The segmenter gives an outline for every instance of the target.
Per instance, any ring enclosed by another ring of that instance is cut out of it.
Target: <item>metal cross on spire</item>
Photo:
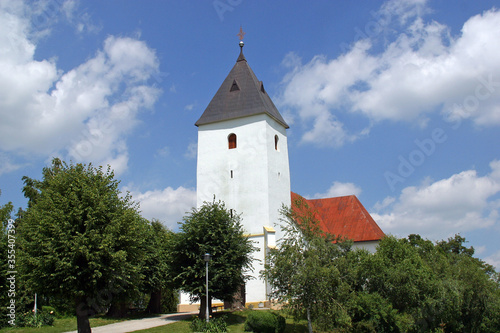
[[[241,53],[240,51],[241,54],[242,52],[242,51],[244,44],[243,40],[244,36],[247,33],[243,32],[241,25],[240,27],[240,31],[239,34],[236,35],[239,36],[240,41],[239,44]]]
[[[243,32],[242,27],[241,25],[240,27],[240,32],[236,35],[239,37],[240,41],[242,41],[244,37],[244,35],[247,33]]]

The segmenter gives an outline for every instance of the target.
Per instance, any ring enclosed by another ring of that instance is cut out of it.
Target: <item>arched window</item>
[[[233,149],[237,147],[237,139],[236,134],[232,133],[228,136],[228,147],[229,149]]]
[[[275,135],[274,140],[275,146],[275,150],[278,150],[278,143],[279,139],[277,135]]]

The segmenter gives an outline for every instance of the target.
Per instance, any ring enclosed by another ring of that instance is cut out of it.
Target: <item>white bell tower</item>
[[[211,202],[214,197],[225,202],[227,208],[242,216],[242,223],[250,238],[260,250],[253,255],[261,261],[254,261],[254,278],[246,283],[246,303],[258,306],[268,301],[267,284],[258,276],[263,267],[265,256],[268,249],[276,245],[276,241],[281,235],[281,231],[275,225],[279,220],[279,211],[282,205],[290,206],[291,200],[289,163],[286,130],[288,126],[266,92],[263,83],[259,81],[248,64],[243,54],[243,41],[240,45],[241,51],[236,63],[196,124],[198,128],[197,185],[197,207],[201,206],[204,201]]]

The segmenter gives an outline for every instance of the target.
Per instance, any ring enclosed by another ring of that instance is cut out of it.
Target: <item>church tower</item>
[[[254,270],[251,274],[255,278],[248,281],[245,288],[246,303],[261,307],[268,299],[267,284],[258,276],[263,267],[266,253],[270,247],[274,247],[282,232],[275,225],[280,219],[279,210],[282,205],[290,206],[291,200],[289,163],[286,131],[289,127],[267,93],[262,82],[258,80],[243,54],[243,42],[240,40],[240,53],[235,64],[202,115],[195,124],[198,128],[197,185],[197,206],[200,207],[205,201],[210,202],[215,198],[224,201],[227,208],[242,216],[242,223],[247,233],[259,251],[254,253]]]

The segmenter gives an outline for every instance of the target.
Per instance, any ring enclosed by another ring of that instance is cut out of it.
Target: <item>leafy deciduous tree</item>
[[[159,220],[152,219],[148,232],[147,250],[144,265],[144,291],[150,294],[150,300],[145,312],[152,313],[162,313],[162,299],[173,293],[170,287],[171,276],[169,268],[169,255],[173,232],[167,229]]]
[[[43,177],[41,181],[23,177],[25,185],[24,194],[29,199],[28,208],[20,222],[18,233],[20,237],[20,258],[23,277],[30,288],[38,293],[55,298],[71,300],[75,306],[79,332],[90,332],[88,316],[103,306],[108,306],[113,298],[125,291],[132,292],[140,285],[147,221],[140,216],[135,205],[128,194],[122,196],[118,188],[119,183],[110,169],[95,168],[91,165],[74,164],[68,165],[57,158],[52,161],[52,166],[43,169]]]
[[[288,209],[283,210],[286,235],[279,243],[277,249],[271,251],[263,274],[273,287],[273,296],[292,312],[295,317],[308,319],[310,332],[313,324],[320,330],[337,330],[349,332],[500,332],[500,290],[499,275],[491,266],[472,256],[474,251],[464,245],[465,239],[459,235],[436,244],[417,235],[412,235],[402,239],[390,236],[382,238],[374,255],[359,249],[351,250],[333,237],[322,233],[312,211],[299,199],[293,212]]]
[[[343,278],[344,273],[333,263],[350,251],[350,242],[343,243],[332,235],[323,233],[308,206],[303,200],[299,199],[295,203],[296,210],[284,207],[281,211],[284,223],[281,227],[286,235],[279,241],[278,248],[270,250],[263,274],[272,287],[271,297],[280,303],[297,318],[307,317],[308,323],[308,328],[311,333],[313,321],[319,329],[326,330],[337,327],[350,327],[350,319],[341,300],[350,292],[350,287]]]
[[[215,201],[211,203],[206,202],[198,209],[193,209],[191,213],[186,216],[180,227],[180,231],[173,237],[172,258],[171,266],[174,286],[179,289],[190,294],[192,301],[201,301],[199,317],[204,318],[206,309],[205,290],[205,267],[204,254],[208,253],[212,256],[209,265],[210,276],[209,289],[209,307],[211,311],[211,297],[223,300],[231,300],[233,295],[245,281],[244,271],[251,269],[251,252],[255,250],[250,240],[244,236],[244,231],[239,216],[226,209],[224,203]]]

